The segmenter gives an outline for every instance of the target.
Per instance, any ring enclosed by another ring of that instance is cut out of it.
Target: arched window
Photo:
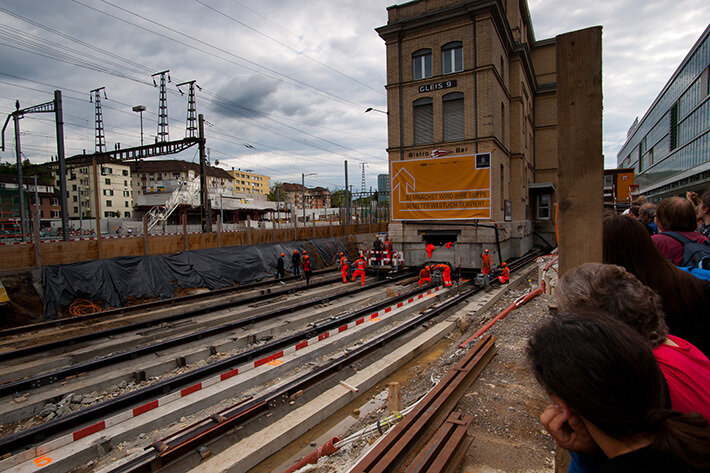
[[[414,134],[414,144],[419,145],[433,143],[433,102],[432,98],[427,97],[418,99],[413,102]]]
[[[453,92],[443,96],[443,119],[444,141],[456,141],[464,139],[464,94],[460,92]]]
[[[446,74],[463,71],[463,51],[462,42],[458,41],[453,42],[449,42],[442,47],[442,73]]]
[[[432,53],[431,49],[421,49],[413,53],[412,57],[413,69],[413,79],[416,80],[432,77]]]

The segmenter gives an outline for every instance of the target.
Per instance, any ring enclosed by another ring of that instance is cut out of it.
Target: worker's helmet
[[[485,249],[484,252],[484,253],[488,254],[486,253],[489,253],[489,249]]]
[[[307,251],[305,250],[303,250],[303,254],[307,254]]]
[[[296,254],[298,253],[298,250],[294,250],[293,253]]]
[[[304,258],[307,259],[310,257],[307,255],[305,255]]]
[[[285,253],[281,253],[281,256],[284,257],[285,255]]]
[[[506,262],[504,262],[500,265],[504,267],[507,266]]]
[[[340,252],[339,256],[344,256],[344,253],[342,252]]]
[[[428,266],[425,266],[426,271],[427,270],[430,270],[430,266],[426,265]]]

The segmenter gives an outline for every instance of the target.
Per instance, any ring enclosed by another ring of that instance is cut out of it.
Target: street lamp
[[[365,111],[365,113],[367,113],[371,111],[374,111],[382,113],[388,115],[388,112],[386,111],[381,110],[376,108],[370,107],[368,107]]]
[[[142,113],[147,109],[144,105],[137,105],[131,108],[135,112],[139,112],[140,114],[141,137],[141,148],[144,144],[144,140],[143,125]]]

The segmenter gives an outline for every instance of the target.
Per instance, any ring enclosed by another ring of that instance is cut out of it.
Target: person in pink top
[[[633,275],[620,266],[594,263],[586,263],[569,271],[560,279],[557,289],[557,296],[560,312],[573,312],[581,310],[599,312],[603,312],[630,325],[647,341],[655,356],[667,382],[670,394],[672,408],[684,412],[699,412],[710,421],[710,361],[698,348],[681,338],[669,335],[660,297],[652,290],[643,284]]]
[[[691,203],[686,199],[678,197],[670,197],[660,202],[656,209],[655,222],[660,233],[650,236],[662,254],[677,266],[681,266],[683,262],[683,244],[679,241],[671,236],[663,233],[669,231],[678,233],[691,241],[701,243],[709,240],[707,237],[696,231],[697,227],[697,223],[696,212]]]

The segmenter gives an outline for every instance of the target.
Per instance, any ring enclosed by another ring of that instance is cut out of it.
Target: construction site
[[[345,200],[336,207],[318,188],[307,189],[304,172],[290,202],[225,197],[222,171],[208,163],[204,116],[195,112],[195,80],[179,84],[189,90],[185,139],[170,141],[166,121],[155,142],[106,151],[101,116],[102,88],[94,90],[96,152],[64,157],[62,95],[58,89],[52,102],[13,111],[19,159],[19,119],[34,113],[54,113],[58,156],[45,166],[56,180],[60,198],[54,237],[43,235],[38,208],[20,207],[21,238],[0,243],[1,279],[10,300],[4,304],[0,345],[0,470],[14,472],[409,472],[563,472],[568,458],[538,422],[549,399],[531,374],[524,350],[533,327],[548,318],[558,275],[586,261],[601,261],[602,229],[587,224],[601,219],[604,195],[601,144],[601,26],[536,40],[527,2],[413,1],[389,7],[387,24],[376,29],[387,50],[388,200],[377,200],[365,188],[364,164],[360,195],[350,194],[345,161]],[[148,170],[150,163],[196,146],[200,165],[173,171]],[[163,101],[168,70],[152,75]],[[490,255],[490,272],[483,271],[482,254]],[[20,170],[17,180],[21,203],[24,180]],[[307,209],[306,202],[322,201],[322,208]]]

